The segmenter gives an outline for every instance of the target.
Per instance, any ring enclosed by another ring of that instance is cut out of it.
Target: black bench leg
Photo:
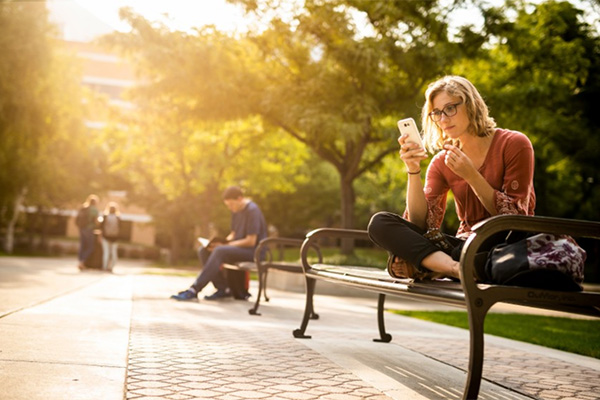
[[[305,333],[309,320],[314,313],[313,302],[313,298],[316,280],[306,277],[306,297],[305,310],[302,322],[300,328],[293,331],[293,336],[296,338],[302,338],[307,339],[312,337],[304,334]]]
[[[319,315],[314,311],[314,301],[311,301],[310,307],[310,319],[317,320],[319,319]],[[312,279],[310,285],[312,285],[312,290],[313,294],[314,294],[316,286],[316,280]]]
[[[470,350],[468,371],[463,400],[468,400],[477,399],[480,388],[484,355],[484,321],[488,309],[482,306],[475,309],[471,309],[469,313],[470,337]]]
[[[262,282],[263,286],[264,300],[267,302],[271,301],[267,294],[267,282],[268,270],[267,268],[264,272],[263,277],[263,281]]]
[[[392,336],[385,331],[384,312],[386,295],[380,293],[378,297],[377,315],[380,338],[374,339],[372,340],[376,342],[381,342],[388,343],[392,340]]]
[[[264,287],[266,283],[265,278],[266,280],[266,273],[259,271],[258,272],[258,277],[259,285],[258,294],[254,305],[253,308],[249,309],[249,314],[254,315],[262,315],[257,311],[260,304],[261,293],[262,294],[264,290],[266,294],[266,291]],[[265,293],[265,297],[266,299],[266,295]],[[268,301],[268,299],[265,300]]]
[[[318,314],[314,312],[314,302],[311,302],[311,308],[312,306],[310,313],[310,319],[317,320],[319,319],[319,315]]]

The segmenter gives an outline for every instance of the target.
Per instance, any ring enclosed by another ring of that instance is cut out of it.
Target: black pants
[[[421,268],[421,263],[424,258],[437,251],[441,251],[441,249],[424,237],[425,231],[414,224],[406,220],[399,215],[389,212],[380,212],[372,216],[368,226],[368,233],[371,240],[376,244],[386,250],[392,255],[400,257],[418,268]],[[454,247],[451,251],[445,251],[457,262],[460,258],[460,254],[464,241],[453,236],[449,235],[445,235],[447,239]]]

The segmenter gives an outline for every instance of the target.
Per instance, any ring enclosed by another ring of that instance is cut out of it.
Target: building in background
[[[50,12],[50,19],[60,30],[64,47],[79,60],[82,73],[82,85],[99,94],[106,96],[110,105],[118,107],[125,111],[132,109],[133,105],[123,99],[124,91],[135,85],[137,80],[133,67],[115,54],[97,45],[92,41],[98,36],[114,30],[75,2],[55,1],[48,1],[47,5]],[[149,246],[156,246],[156,234],[152,219],[142,208],[131,203],[126,192],[122,191],[110,191],[106,193],[97,193],[100,197],[99,211],[102,211],[108,202],[114,201],[119,204],[123,226],[120,240],[125,243]],[[78,230],[75,224],[75,215],[80,204],[75,204],[73,209],[60,212],[66,219],[66,223],[61,223],[61,229],[67,237],[78,237]],[[86,119],[85,123],[91,135],[105,126],[104,113],[92,110]]]

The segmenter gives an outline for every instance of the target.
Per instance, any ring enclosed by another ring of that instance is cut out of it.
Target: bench
[[[384,318],[385,295],[413,298],[466,308],[468,314],[470,337],[468,370],[463,399],[474,399],[478,397],[482,372],[484,352],[484,322],[487,312],[495,303],[502,302],[584,315],[600,317],[600,292],[581,291],[577,292],[478,283],[473,279],[462,279],[461,283],[448,280],[430,281],[414,281],[410,279],[399,279],[389,276],[386,271],[378,268],[329,265],[319,262],[311,264],[307,256],[307,249],[325,238],[352,239],[368,240],[367,231],[323,228],[312,231],[308,234],[301,249],[301,259],[307,281],[322,280],[378,293],[377,319],[380,337],[374,341],[390,342],[393,337],[385,331]],[[491,239],[502,232],[515,231],[538,233],[568,234],[576,238],[587,238],[600,239],[600,222],[596,222],[546,217],[536,217],[516,215],[494,216],[476,226],[463,248],[460,259],[461,277],[475,277],[478,249],[488,246]],[[311,338],[305,334],[313,304],[314,289],[307,285],[305,311],[300,328],[293,332],[295,338]]]
[[[292,273],[301,274],[304,272],[300,262],[289,262],[283,260],[283,252],[286,247],[294,247],[299,249],[303,243],[302,239],[271,237],[260,241],[254,253],[254,261],[245,261],[232,264],[222,264],[225,269],[257,273],[259,286],[258,293],[253,307],[249,310],[249,314],[254,315],[260,315],[258,309],[260,304],[261,296],[264,296],[264,300],[268,302],[270,300],[266,292],[268,272],[272,269]],[[311,307],[309,314],[309,319],[318,319],[319,317]],[[311,246],[316,253],[319,260],[323,260],[318,246]],[[309,278],[309,284],[313,292],[316,281]],[[275,249],[279,252],[279,257],[274,257]]]

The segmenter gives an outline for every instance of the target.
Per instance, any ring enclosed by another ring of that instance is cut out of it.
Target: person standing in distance
[[[94,250],[94,231],[99,213],[97,206],[99,199],[97,195],[91,194],[82,205],[77,214],[76,219],[76,223],[79,229],[80,237],[80,243],[78,257],[79,262],[78,266],[79,270],[85,269],[85,263]]]
[[[196,300],[199,293],[210,281],[217,290],[211,296],[205,296],[205,300],[215,300],[231,296],[226,277],[220,267],[224,263],[234,263],[242,261],[253,261],[255,248],[261,240],[267,237],[267,225],[262,212],[256,203],[244,196],[242,189],[237,186],[230,186],[223,193],[222,197],[225,205],[231,212],[231,231],[226,238],[226,243],[212,242],[210,246],[200,248],[198,255],[203,265],[203,269],[194,282],[188,289],[171,296],[171,298],[180,301]]]
[[[118,248],[117,240],[119,237],[121,220],[120,219],[120,214],[118,206],[116,202],[109,202],[105,208],[103,215],[101,218],[102,243],[103,251],[103,262],[102,266],[104,271],[112,272],[117,260],[117,252]]]

